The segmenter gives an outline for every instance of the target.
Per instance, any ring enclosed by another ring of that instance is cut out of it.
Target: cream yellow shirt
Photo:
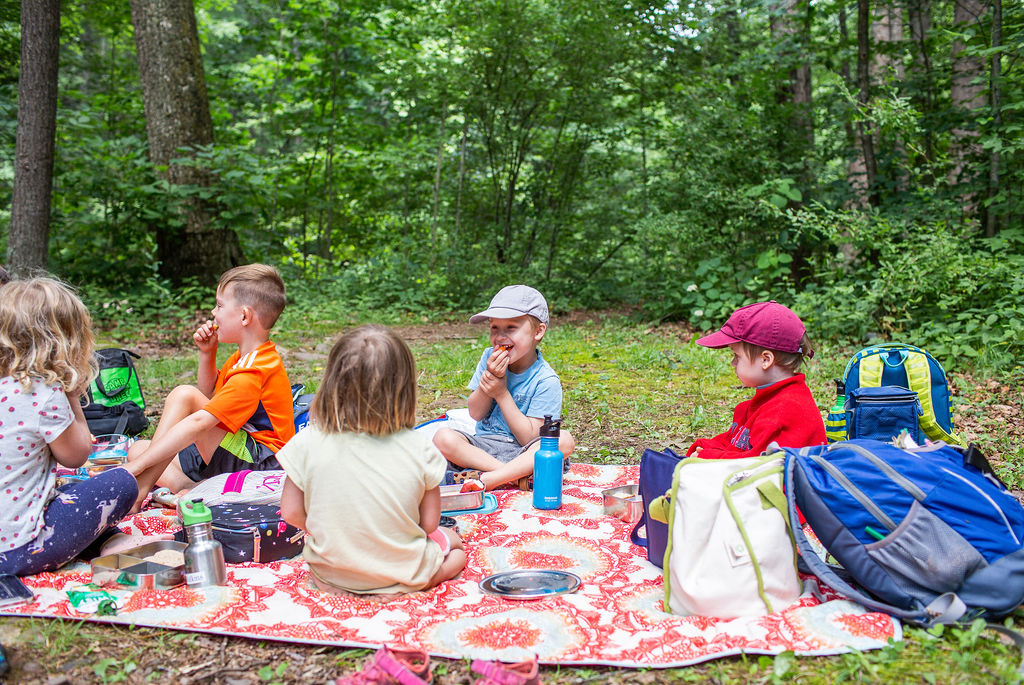
[[[425,586],[443,562],[440,546],[427,538],[419,524],[419,507],[425,492],[441,484],[447,462],[428,439],[409,429],[382,437],[350,432],[328,434],[311,425],[291,439],[276,455],[290,480],[304,493],[307,530],[303,557],[318,578],[343,590],[356,593],[380,593],[413,592]]]

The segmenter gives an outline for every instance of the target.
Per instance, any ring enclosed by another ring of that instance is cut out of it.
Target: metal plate
[[[529,600],[538,599],[575,592],[581,583],[581,579],[574,574],[558,570],[526,569],[499,573],[489,576],[480,581],[479,586],[483,592],[512,599]]]

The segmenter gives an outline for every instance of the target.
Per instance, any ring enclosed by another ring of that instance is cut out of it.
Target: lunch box
[[[229,563],[264,563],[297,556],[302,550],[304,543],[304,532],[282,520],[280,505],[248,504],[235,504],[210,505],[213,537],[222,544],[225,560]],[[185,534],[183,530],[175,534],[176,539],[185,540]]]
[[[637,483],[608,489],[602,491],[603,498],[604,514],[618,518],[628,523],[634,523],[639,520],[643,512],[643,504]]]
[[[167,549],[183,553],[186,543],[170,540],[160,540],[114,554],[97,557],[91,563],[92,583],[98,586],[115,585],[132,589],[168,589],[184,584],[184,564],[171,566],[145,560],[145,558]]]
[[[477,509],[483,507],[485,494],[483,490],[464,492],[460,492],[462,484],[440,485],[441,501],[441,512]]]

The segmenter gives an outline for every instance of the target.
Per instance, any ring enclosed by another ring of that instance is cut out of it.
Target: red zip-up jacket
[[[702,448],[699,457],[710,459],[726,459],[750,457],[762,454],[770,443],[774,442],[783,447],[802,447],[826,443],[825,429],[821,414],[806,383],[804,374],[798,374],[756,390],[754,397],[739,404],[734,411],[733,422],[729,430],[712,438],[698,439],[688,449],[687,456],[692,455],[697,446]]]

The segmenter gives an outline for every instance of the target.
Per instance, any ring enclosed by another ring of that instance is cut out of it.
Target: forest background
[[[20,274],[42,267],[79,286],[101,324],[208,306],[210,283],[231,264],[264,260],[282,269],[294,302],[397,312],[459,311],[475,308],[503,283],[529,282],[545,292],[556,310],[631,306],[649,321],[681,320],[701,330],[717,326],[738,303],[771,297],[793,306],[817,337],[853,341],[896,336],[937,354],[1019,375],[1024,324],[1024,5],[996,0],[631,2],[598,0],[350,0],[175,0],[18,3],[0,2],[0,207],[8,266]]]

